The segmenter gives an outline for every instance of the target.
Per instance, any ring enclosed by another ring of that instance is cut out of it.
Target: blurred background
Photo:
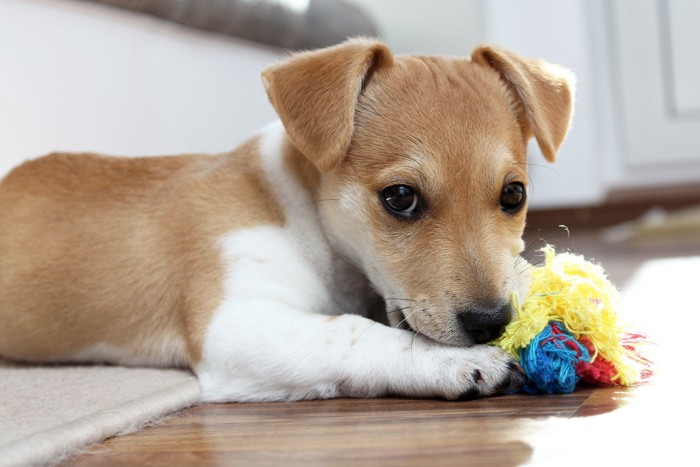
[[[228,151],[276,117],[260,83],[260,70],[292,51],[330,45],[357,34],[382,37],[397,53],[424,53],[466,56],[477,43],[493,42],[528,56],[541,57],[573,69],[578,77],[575,123],[555,165],[547,165],[533,143],[530,156],[534,211],[564,210],[580,222],[592,222],[612,211],[601,206],[617,206],[617,220],[637,217],[652,207],[679,208],[700,202],[700,57],[700,2],[687,0],[443,0],[436,2],[401,0],[1,0],[0,13],[0,177],[20,161],[56,150],[91,151],[123,155],[143,155]]]

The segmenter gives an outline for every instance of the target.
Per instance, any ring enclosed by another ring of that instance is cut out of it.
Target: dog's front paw
[[[473,364],[473,368],[469,382],[470,386],[457,397],[458,400],[467,400],[496,395],[511,394],[517,392],[525,382],[525,373],[517,361],[501,349],[493,346],[482,346],[470,349],[484,354],[482,358],[478,358]]]
[[[500,348],[486,345],[482,345],[469,348],[443,348],[436,350],[434,355],[439,361],[444,371],[439,387],[443,396],[450,400],[468,400],[490,396],[515,393],[525,382],[525,375],[522,369],[515,359]]]

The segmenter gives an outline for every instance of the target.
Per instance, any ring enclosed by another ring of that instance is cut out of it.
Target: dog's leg
[[[271,401],[337,397],[341,396],[368,397],[395,395],[414,397],[474,398],[512,391],[522,383],[522,373],[518,365],[499,348],[488,346],[465,348],[445,346],[409,331],[391,328],[356,315],[327,316],[293,310],[278,302],[266,301],[251,301],[236,304],[233,309],[219,313],[211,325],[203,358],[197,370],[205,401]]]

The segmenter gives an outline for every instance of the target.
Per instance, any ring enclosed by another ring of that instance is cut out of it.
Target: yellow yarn
[[[639,380],[639,370],[635,368],[632,353],[622,346],[623,329],[618,316],[619,297],[617,289],[608,279],[602,267],[585,260],[582,256],[569,253],[555,254],[555,249],[551,246],[546,246],[542,250],[545,256],[544,266],[533,268],[528,293],[524,303],[520,304],[516,295],[513,296],[513,304],[518,316],[506,328],[505,333],[493,343],[517,357],[520,349],[525,348],[534,337],[541,332],[550,321],[561,321],[577,340],[582,336],[587,336],[591,341],[595,349],[592,360],[600,356],[612,363],[618,369],[617,382],[623,385],[633,384]]]

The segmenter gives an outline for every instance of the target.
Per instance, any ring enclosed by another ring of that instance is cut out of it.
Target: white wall
[[[441,0],[437,1],[415,0],[349,0],[363,8],[373,17],[384,39],[396,54],[437,54],[459,56],[467,56],[473,47],[483,40],[482,0]]]
[[[277,117],[266,99],[259,75],[262,68],[284,56],[281,51],[246,42],[191,30],[147,17],[100,6],[65,0],[1,0],[0,5],[0,177],[22,160],[57,150],[80,151],[84,150],[123,155],[142,155],[224,151],[234,147],[259,128]]]

